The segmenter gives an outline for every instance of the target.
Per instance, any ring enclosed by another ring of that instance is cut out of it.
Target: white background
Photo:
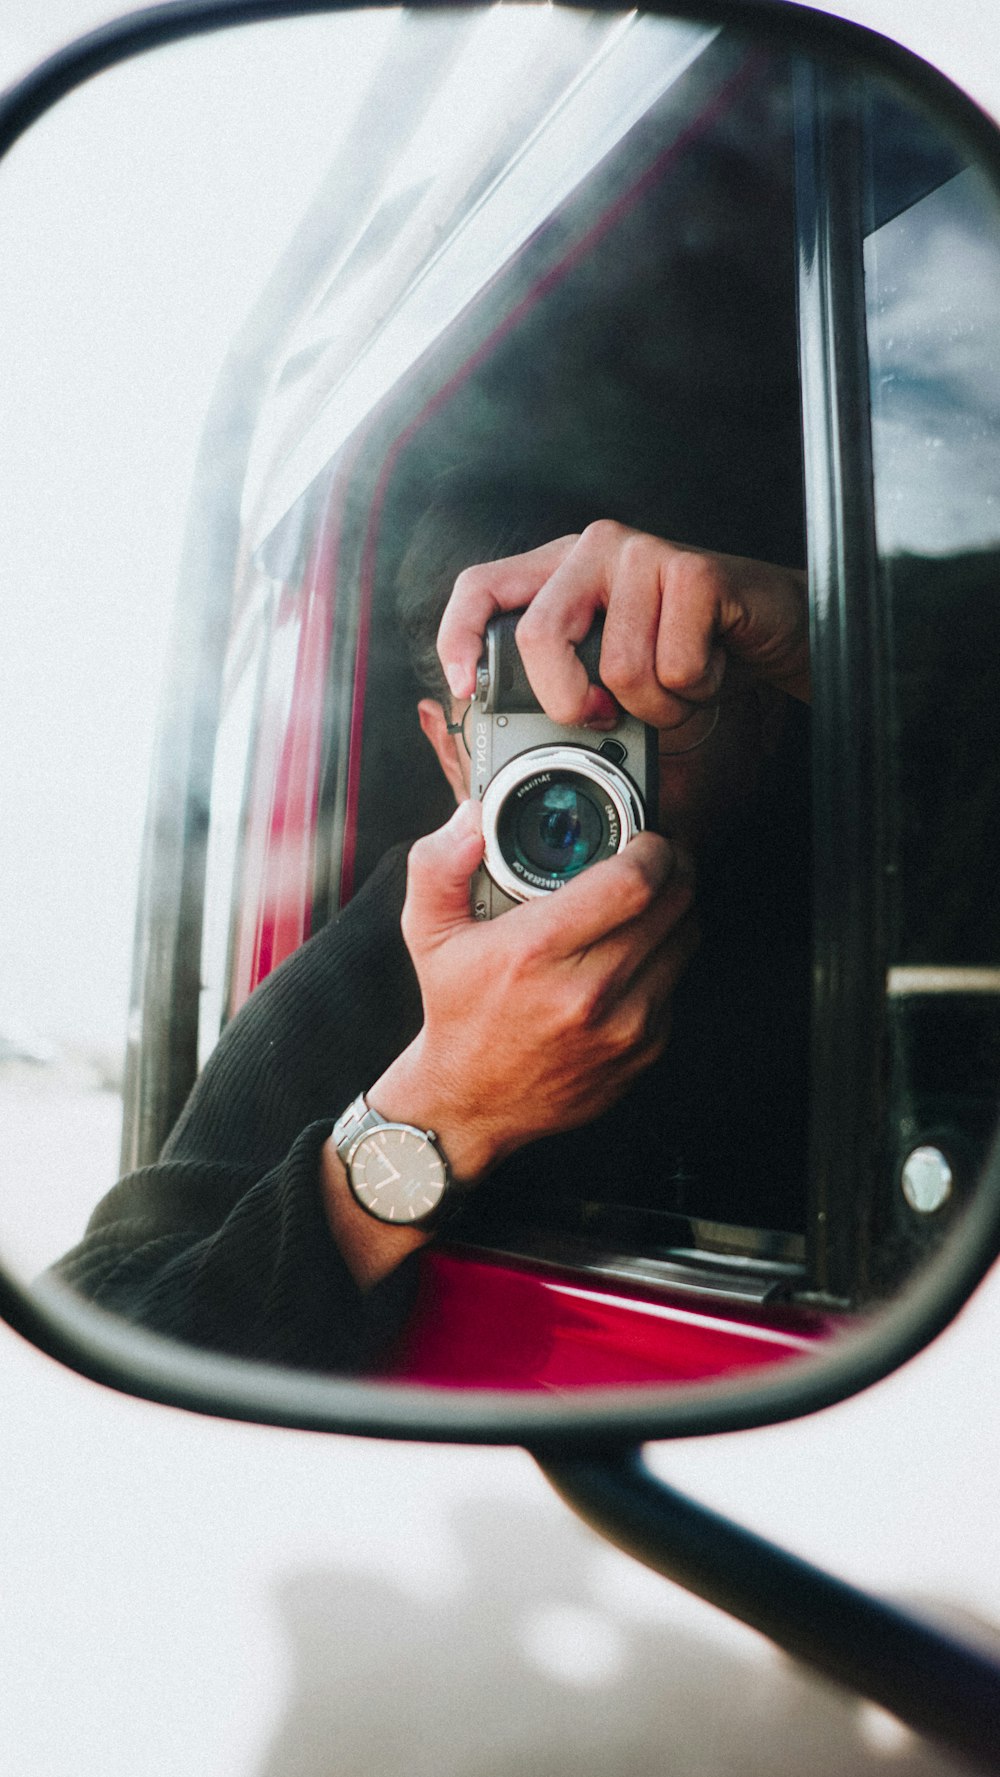
[[[879,1715],[799,1674],[758,1638],[616,1555],[576,1525],[520,1453],[385,1446],[219,1424],[121,1399],[69,1375],[6,1332],[0,1334],[3,1508],[0,1533],[0,1767],[28,1777],[308,1777],[405,1773],[684,1774],[944,1772],[953,1767]],[[1000,1279],[993,1281],[932,1351],[869,1395],[804,1424],[657,1450],[657,1466],[684,1487],[858,1582],[997,1624],[1000,1620],[1000,1544],[995,1507],[1000,1428],[994,1385]],[[1000,111],[1000,29],[981,4],[871,3],[849,14],[901,35]],[[0,27],[0,79],[106,15],[71,0],[9,0]],[[127,142],[122,165],[138,173],[139,143]]]

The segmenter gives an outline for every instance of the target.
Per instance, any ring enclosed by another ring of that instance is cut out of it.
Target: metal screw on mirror
[[[954,1177],[950,1163],[939,1148],[929,1145],[922,1145],[913,1149],[904,1161],[901,1171],[901,1187],[909,1207],[921,1214],[932,1214],[941,1209],[951,1196],[954,1184]]]

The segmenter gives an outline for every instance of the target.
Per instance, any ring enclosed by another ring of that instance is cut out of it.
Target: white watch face
[[[403,1224],[420,1222],[435,1210],[444,1194],[447,1182],[445,1166],[434,1144],[418,1130],[399,1125],[389,1125],[366,1134],[353,1151],[349,1165],[350,1182],[354,1194],[366,1209],[380,1220]]]

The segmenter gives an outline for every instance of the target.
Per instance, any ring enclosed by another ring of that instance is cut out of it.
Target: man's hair
[[[557,502],[543,500],[518,488],[479,488],[458,492],[452,490],[434,500],[415,525],[397,574],[396,614],[407,643],[414,672],[422,691],[448,708],[450,695],[437,653],[437,631],[456,580],[464,568],[523,552],[583,527],[578,516],[561,509]]]

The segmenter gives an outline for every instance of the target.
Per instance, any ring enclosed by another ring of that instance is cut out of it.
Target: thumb
[[[402,918],[403,937],[411,951],[423,948],[444,936],[455,927],[471,922],[469,879],[481,861],[484,849],[480,802],[469,798],[462,802],[444,826],[416,842],[409,852],[406,895]]]

